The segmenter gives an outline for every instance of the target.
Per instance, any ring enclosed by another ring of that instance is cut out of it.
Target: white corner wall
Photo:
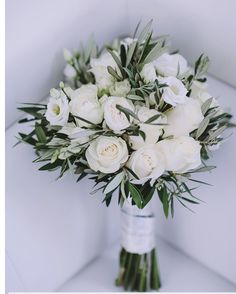
[[[153,26],[155,35],[169,35],[172,42],[172,47],[174,50],[179,49],[181,53],[185,56],[190,63],[194,63],[201,53],[207,54],[211,60],[210,73],[216,77],[236,87],[236,59],[235,55],[236,49],[236,37],[235,33],[236,27],[236,17],[235,19],[236,4],[236,0],[144,0],[128,0],[130,27],[132,32],[139,20],[147,21],[153,19]]]

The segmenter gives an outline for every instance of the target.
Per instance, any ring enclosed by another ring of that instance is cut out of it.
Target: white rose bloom
[[[73,66],[72,66],[69,64],[68,63],[65,67],[64,72],[65,77],[68,79],[72,79],[76,77],[76,71]]]
[[[130,136],[129,139],[129,143],[132,148],[132,149],[137,150],[145,145],[150,144],[155,144],[158,140],[163,131],[163,126],[147,124],[144,124],[145,120],[146,121],[155,115],[160,114],[157,110],[153,109],[150,109],[144,106],[140,107],[138,105],[136,113],[141,123],[139,123],[140,129],[142,131],[145,133],[145,142],[141,135],[135,136]],[[165,123],[167,122],[166,117],[162,115],[154,121],[151,123]]]
[[[173,106],[175,106],[178,104],[180,104],[185,103],[188,98],[186,97],[187,91],[186,87],[184,85],[180,80],[175,77],[167,77],[160,80],[161,83],[169,85],[167,86],[169,87],[164,87],[162,97],[165,102]]]
[[[115,96],[124,97],[130,92],[131,88],[129,81],[126,78],[124,81],[116,82],[109,88],[110,95]]]
[[[187,62],[184,57],[179,54],[173,54],[163,53],[159,58],[154,61],[154,64],[157,70],[158,74],[165,76],[176,76],[178,73],[178,67],[179,69],[179,74],[181,74],[185,73],[188,69]]]
[[[96,140],[92,141],[85,154],[86,158],[91,169],[95,171],[99,171],[103,173],[113,173],[120,169],[121,166],[127,161],[128,157],[128,151],[126,143],[123,139],[117,137],[99,136]]]
[[[191,87],[191,92],[190,97],[191,97],[198,100],[199,101],[201,105],[207,100],[210,98],[212,98],[212,95],[209,94],[207,90],[208,88],[208,86],[206,82],[203,83],[198,81],[194,81]],[[211,104],[211,107],[215,107],[219,106],[218,102],[214,97]]]
[[[178,173],[184,173],[201,165],[201,156],[200,154],[201,146],[199,142],[188,136],[183,136],[173,139],[166,139],[161,141],[156,144],[158,149],[160,153],[164,154],[165,160],[165,166],[166,170],[171,171]]]
[[[111,96],[106,99],[106,100],[104,104],[104,118],[107,125],[111,130],[116,131],[120,131],[129,127],[133,119],[132,118],[128,119],[125,114],[116,108],[117,104],[132,111],[134,111],[134,107],[131,101],[128,100],[123,97],[119,97]]]
[[[69,107],[67,98],[63,92],[55,89],[52,89],[54,90],[50,92],[53,94],[53,97],[50,97],[49,102],[47,105],[47,110],[45,115],[50,124],[54,126],[63,126],[67,123],[69,115]],[[56,92],[57,90],[57,94],[56,96]]]
[[[82,86],[78,89],[73,92],[71,96],[70,106],[70,110],[73,115],[81,117],[92,123],[97,124],[101,123],[103,119],[103,112],[100,104],[97,97],[97,87],[94,85],[88,84],[90,85],[84,85]],[[77,124],[81,127],[85,126],[86,127],[91,126],[87,123],[79,119],[76,119]]]
[[[165,113],[167,117],[167,126],[164,126],[164,136],[166,137],[171,136],[178,137],[184,135],[189,135],[190,132],[198,128],[200,123],[204,119],[199,102],[192,98],[188,98],[186,103],[182,104],[178,104],[175,108],[171,109]]]
[[[117,65],[114,60],[110,53],[107,52],[102,54],[99,58],[95,59],[91,59],[90,63],[91,67],[90,71],[94,74],[97,86],[98,86],[99,90],[106,90],[113,85],[114,81],[114,78],[109,73],[107,69],[108,66],[110,66],[114,69],[117,69]]]
[[[156,80],[157,78],[156,71],[154,65],[151,63],[147,63],[149,64],[145,64],[141,72],[140,73],[141,76],[146,83],[152,82]]]
[[[130,157],[127,163],[127,165],[139,178],[139,180],[136,179],[132,181],[137,184],[142,184],[146,182],[147,180],[152,179],[156,179],[158,178],[164,173],[165,169],[165,163],[164,165],[165,160],[162,153],[157,151],[159,150],[156,148],[156,144],[151,144],[153,145],[148,145],[144,146],[136,151],[133,152]]]

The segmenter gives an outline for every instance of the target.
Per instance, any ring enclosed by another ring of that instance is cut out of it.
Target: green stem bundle
[[[145,292],[150,289],[158,291],[161,286],[160,277],[159,273],[156,252],[155,247],[151,252],[143,254],[139,254],[131,253],[122,248],[120,252],[120,269],[118,277],[116,280],[116,286],[123,286],[125,290],[129,290],[139,292]]]

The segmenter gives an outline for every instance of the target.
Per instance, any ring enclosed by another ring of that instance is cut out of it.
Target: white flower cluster
[[[46,118],[52,126],[64,126],[61,131],[70,135],[74,134],[72,144],[76,143],[76,134],[80,134],[79,141],[77,136],[77,142],[88,142],[85,154],[88,165],[93,171],[107,174],[117,172],[123,165],[132,170],[139,179],[133,178],[133,183],[143,183],[148,180],[156,180],[166,171],[171,171],[177,173],[184,173],[199,166],[201,162],[201,146],[199,142],[190,136],[190,132],[197,129],[204,118],[201,106],[211,95],[207,91],[207,85],[203,82],[193,82],[189,98],[188,91],[179,77],[189,70],[186,60],[181,55],[164,53],[154,61],[144,65],[140,73],[144,83],[148,84],[156,81],[163,86],[159,103],[156,102],[154,93],[150,94],[145,101],[134,101],[127,97],[132,87],[128,78],[118,82],[108,71],[108,66],[112,67],[119,76],[119,68],[110,53],[106,52],[96,59],[91,59],[89,71],[93,73],[95,80],[95,84],[86,84],[75,90],[68,88],[58,90],[52,89],[50,100],[47,107]],[[128,132],[134,126],[138,127],[139,133],[135,134]],[[160,107],[164,103],[168,106],[166,110],[160,112]],[[94,126],[100,126],[101,133],[94,131]],[[122,41],[125,46],[132,44],[133,39],[128,42]],[[66,71],[68,75],[75,75],[70,72],[67,66]],[[73,124],[69,120],[69,116],[73,116]],[[217,105],[217,101],[213,100],[212,104]],[[150,118],[155,118],[149,123]]]

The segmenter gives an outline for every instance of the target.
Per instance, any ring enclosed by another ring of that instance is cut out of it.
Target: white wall
[[[141,18],[143,21],[154,20],[154,32],[159,35],[165,34],[170,35],[172,43],[174,49],[179,49],[182,54],[192,63],[196,60],[201,53],[208,54],[211,60],[210,72],[215,76],[236,87],[236,60],[235,56],[236,48],[236,37],[235,33],[236,27],[236,17],[235,19],[236,4],[236,0],[144,0],[128,0],[131,32]]]
[[[62,52],[63,47],[74,48],[78,48],[79,41],[86,41],[90,34],[94,33],[95,37],[99,44],[109,41],[118,35],[127,31],[126,21],[127,17],[126,0],[117,1],[81,0],[51,0],[47,1],[33,0],[7,0],[6,3],[6,126],[8,126],[19,118],[19,113],[16,109],[20,102],[31,101],[38,101],[48,94],[49,89],[61,80],[64,63]]]

